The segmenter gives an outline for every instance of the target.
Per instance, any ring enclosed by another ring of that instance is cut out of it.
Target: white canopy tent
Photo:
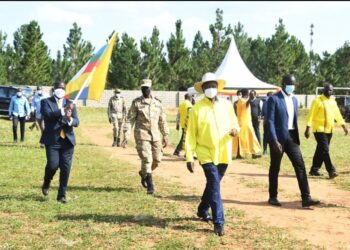
[[[222,79],[226,80],[226,84],[224,90],[220,92],[220,94],[231,95],[235,95],[237,90],[243,88],[254,89],[259,94],[265,94],[269,91],[276,91],[280,90],[280,87],[270,84],[264,82],[255,77],[246,66],[239,53],[236,45],[235,40],[232,35],[230,45],[228,50],[221,64],[218,68],[215,73],[218,79]]]

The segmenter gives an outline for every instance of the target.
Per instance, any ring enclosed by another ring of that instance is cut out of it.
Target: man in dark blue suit
[[[302,207],[307,207],[319,204],[320,202],[311,198],[307,176],[303,159],[299,146],[300,144],[297,119],[298,115],[298,105],[296,97],[293,96],[295,85],[295,77],[292,75],[285,75],[282,80],[282,90],[268,98],[267,105],[267,129],[268,141],[270,148],[269,190],[269,198],[268,203],[274,206],[281,206],[281,203],[277,200],[278,180],[278,176],[283,153],[286,153],[290,160],[294,168],[298,182],[302,200]]]
[[[59,188],[58,190],[57,201],[63,203],[67,203],[66,195],[66,191],[73,157],[74,147],[76,143],[73,128],[79,126],[79,120],[77,115],[77,111],[75,105],[71,101],[64,99],[65,93],[65,83],[62,81],[56,81],[54,84],[54,88],[53,97],[41,100],[41,113],[45,123],[45,127],[40,142],[45,145],[47,161],[45,171],[44,182],[42,186],[42,192],[44,195],[48,195],[51,181],[55,174],[58,168],[60,168]]]

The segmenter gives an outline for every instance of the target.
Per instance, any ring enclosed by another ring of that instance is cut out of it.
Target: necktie
[[[63,98],[59,99],[58,100],[58,107],[60,110],[63,106]],[[60,137],[63,139],[65,139],[66,136],[64,131],[62,128],[60,132]]]

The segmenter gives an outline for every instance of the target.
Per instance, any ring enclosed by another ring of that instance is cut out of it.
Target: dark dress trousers
[[[303,159],[299,146],[300,144],[297,120],[298,112],[298,106],[296,98],[292,97],[294,108],[294,115],[293,119],[294,129],[289,131],[288,126],[288,115],[286,103],[282,92],[272,95],[267,102],[267,122],[266,127],[268,131],[267,135],[270,148],[270,158],[269,181],[269,192],[270,198],[277,198],[278,182],[278,176],[282,157],[284,153],[286,153],[294,168],[302,198],[304,200],[310,198],[310,193],[307,176]],[[272,144],[275,139],[282,145],[283,151],[281,155],[273,150]]]
[[[45,123],[45,127],[40,142],[45,145],[47,161],[45,170],[44,185],[49,185],[58,168],[60,168],[59,189],[57,198],[65,197],[72,161],[74,149],[76,143],[73,128],[78,126],[79,124],[76,107],[72,111],[73,122],[70,126],[68,122],[62,115],[54,96],[41,101],[41,112]],[[68,100],[63,100],[63,107],[68,105],[72,102]],[[62,128],[65,133],[65,139],[61,138],[60,135]]]

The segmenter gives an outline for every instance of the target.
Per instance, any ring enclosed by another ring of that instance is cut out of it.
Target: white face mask
[[[42,95],[42,91],[40,90],[39,89],[37,93],[39,94],[37,95]]]
[[[120,94],[116,94],[114,95],[118,98],[120,98]]]
[[[60,88],[54,90],[54,94],[58,99],[62,99],[65,95],[65,90]]]
[[[204,95],[211,99],[215,97],[217,94],[217,88],[210,88],[206,89],[204,93],[206,94]]]
[[[21,97],[22,96],[22,92],[17,92],[17,97]]]

